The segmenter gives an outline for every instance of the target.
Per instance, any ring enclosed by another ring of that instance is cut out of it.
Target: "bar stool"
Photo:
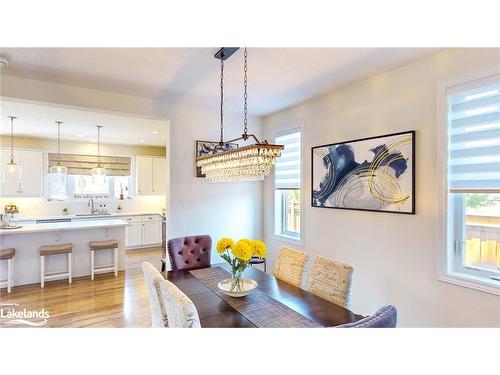
[[[0,260],[7,260],[7,280],[1,281],[7,283],[7,293],[11,293],[11,289],[13,285],[13,258],[15,254],[15,249],[11,248],[3,250],[0,250]]]
[[[95,271],[100,272],[108,272],[113,271],[116,278],[118,274],[118,240],[107,240],[105,241],[93,241],[89,242],[90,249],[91,253],[91,280],[94,280]],[[96,268],[94,260],[94,252],[102,250],[113,250],[113,266],[105,266]]]
[[[40,268],[41,288],[44,288],[45,281],[61,277],[68,277],[68,283],[71,284],[72,282],[72,246],[71,242],[66,244],[56,245],[48,245],[40,247]],[[57,255],[58,254],[68,254],[67,262],[68,260],[68,271],[66,272],[46,274],[45,271],[45,256]]]

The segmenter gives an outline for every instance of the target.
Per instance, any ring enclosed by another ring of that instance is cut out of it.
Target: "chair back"
[[[147,286],[150,308],[151,313],[152,327],[168,327],[168,322],[166,308],[160,293],[160,283],[165,280],[159,271],[149,262],[143,262],[142,267],[146,284]]]
[[[279,250],[276,260],[273,273],[276,278],[298,287],[300,286],[304,269],[305,263],[308,257],[307,253],[288,247],[282,246]]]
[[[353,267],[347,264],[341,263],[324,257],[316,256],[314,259],[309,280],[309,284],[308,288],[309,292],[329,301],[346,308],[350,308],[352,291],[352,283]]]
[[[163,280],[160,284],[160,291],[166,307],[169,328],[200,328],[201,326],[196,307],[193,303],[184,293],[168,280]]]
[[[200,235],[196,236],[181,237],[169,240],[167,244],[168,251],[171,264],[173,270],[190,269],[208,267],[211,265],[211,254],[212,240],[209,235]]]
[[[381,308],[374,314],[358,321],[353,323],[349,323],[335,327],[338,328],[395,328],[397,324],[397,311],[395,306],[390,305],[386,305]]]

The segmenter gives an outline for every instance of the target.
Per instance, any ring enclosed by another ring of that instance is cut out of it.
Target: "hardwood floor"
[[[90,280],[90,276],[86,277],[74,278],[72,284],[68,284],[66,280],[46,282],[44,290],[40,288],[40,284],[36,284],[14,287],[9,295],[5,289],[0,289],[0,305],[17,303],[16,310],[26,309],[33,311],[44,309],[49,312],[50,317],[44,327],[149,327],[151,323],[148,297],[142,274],[141,263],[147,260],[160,270],[162,252],[161,248],[131,250],[126,253],[126,270],[119,272],[117,277],[110,273],[95,276],[95,280]],[[0,327],[13,327],[3,323],[0,317]],[[27,327],[26,325],[14,325],[14,327]]]

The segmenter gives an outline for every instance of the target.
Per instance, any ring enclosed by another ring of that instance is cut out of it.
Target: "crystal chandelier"
[[[14,119],[18,118],[13,116],[8,116],[11,121],[11,146],[9,162],[2,166],[2,182],[13,183],[20,183],[21,177],[22,167],[14,161],[13,141],[13,125]]]
[[[58,128],[58,157],[57,164],[55,165],[50,167],[50,176],[52,180],[52,181],[56,182],[65,183],[67,178],[67,167],[60,165],[60,130],[61,124],[64,122],[58,121],[54,122],[57,124]]]
[[[201,172],[205,175],[209,182],[229,182],[252,181],[262,181],[271,171],[276,159],[280,157],[284,146],[268,144],[267,141],[260,142],[253,134],[248,134],[247,117],[247,48],[244,49],[244,131],[241,137],[227,141],[223,141],[223,125],[224,115],[223,111],[224,97],[224,61],[232,55],[238,48],[221,48],[214,57],[221,60],[220,67],[221,67],[220,92],[221,96],[220,105],[220,141],[211,154],[202,156],[196,159],[196,165],[201,168]],[[239,140],[247,141],[249,138],[253,138],[256,144],[235,148],[237,149],[230,149],[229,144]]]

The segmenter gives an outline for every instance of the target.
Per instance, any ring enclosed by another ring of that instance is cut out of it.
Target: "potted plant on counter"
[[[69,213],[69,209],[67,208],[63,208],[62,210],[62,214],[64,215],[68,215]]]

